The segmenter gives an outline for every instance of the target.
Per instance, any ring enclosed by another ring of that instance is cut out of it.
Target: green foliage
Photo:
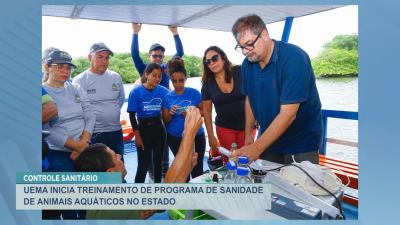
[[[87,57],[80,57],[73,59],[73,63],[78,67],[74,69],[71,76],[74,77],[84,71],[88,68],[89,68],[90,64]]]
[[[324,76],[357,75],[358,73],[358,50],[353,50],[349,51],[342,49],[325,49],[321,55],[317,57],[312,60],[312,64],[314,72],[317,76]]]
[[[312,59],[312,65],[314,72],[317,77],[344,76],[358,76],[358,35],[339,35],[335,37],[334,36],[333,40],[324,45],[324,49],[316,58]]]
[[[139,73],[134,66],[130,53],[114,53],[114,56],[110,57],[109,69],[119,73],[124,83],[132,83],[136,81],[139,77]],[[184,56],[183,58],[185,62],[185,66],[187,70],[189,78],[190,77],[200,76],[201,57],[193,56]],[[89,61],[87,57],[80,57],[73,59],[73,63],[78,67],[72,72],[72,78],[81,73],[90,67]],[[142,53],[141,51],[140,56],[145,64],[149,63],[149,58],[148,53]],[[168,62],[173,56],[165,56],[164,62]]]
[[[335,49],[354,50],[358,50],[358,35],[338,35],[333,38],[332,41],[329,42],[324,45],[324,48],[327,49]]]
[[[202,58],[195,56],[185,56],[184,54],[183,59],[185,63],[185,69],[186,67],[188,77],[196,77],[200,76],[200,74],[202,63]]]
[[[139,75],[136,69],[134,68],[130,53],[114,53],[114,56],[110,57],[109,68],[110,69],[118,73],[121,77],[123,82],[126,83],[133,83],[139,76]],[[90,67],[90,65],[89,61],[87,57],[79,57],[75,59],[73,59],[73,63],[78,67],[73,71],[72,76],[73,77],[84,71]]]

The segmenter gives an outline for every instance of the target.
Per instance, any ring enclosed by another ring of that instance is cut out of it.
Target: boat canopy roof
[[[334,9],[343,5],[42,5],[42,15],[47,16],[64,17],[74,19],[84,19],[108,21],[119,22],[133,22],[157,25],[175,25],[181,27],[197,28],[202,29],[222,31],[230,31],[233,24],[237,18],[247,14],[256,14],[263,18],[264,22],[267,24],[283,21],[289,17],[295,18]]]

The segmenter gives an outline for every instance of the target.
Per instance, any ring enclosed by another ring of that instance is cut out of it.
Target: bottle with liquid
[[[231,147],[230,151],[233,152],[236,150],[237,150],[237,143],[233,142],[231,145]]]
[[[233,142],[231,145],[230,153],[232,154],[233,152],[237,150],[237,143]],[[231,157],[230,156],[228,160],[231,161],[236,161],[236,159]]]
[[[237,176],[235,182],[236,183],[242,184],[245,183],[252,183],[250,178],[249,175],[249,169],[247,168],[241,167],[237,167]]]
[[[226,165],[226,167],[227,171],[225,177],[224,175],[223,183],[235,183],[236,177],[236,167],[237,167],[235,162],[230,160],[229,160]]]
[[[249,160],[247,156],[240,156],[238,159],[238,165],[236,166],[240,167],[249,168]]]

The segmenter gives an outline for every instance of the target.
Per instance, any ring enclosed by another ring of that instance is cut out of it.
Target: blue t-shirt
[[[158,85],[152,90],[148,90],[142,85],[141,85],[131,91],[129,95],[128,103],[127,112],[136,112],[137,118],[146,118],[160,116],[161,114],[161,109],[163,97],[169,92],[165,87]]]
[[[180,107],[176,111],[169,123],[167,125],[167,132],[172,135],[176,137],[182,137],[182,133],[184,129],[184,123],[185,117],[180,113],[189,106],[193,106],[198,107],[201,102],[201,95],[199,91],[195,89],[186,86],[182,95],[178,95],[174,90],[165,95],[162,104],[162,108],[170,110],[174,104]],[[197,135],[204,133],[203,127],[200,127],[199,131],[198,131]]]
[[[269,62],[262,70],[257,62],[253,63],[245,59],[242,65],[242,90],[244,94],[248,96],[254,116],[259,123],[261,128],[261,134],[265,131],[279,113],[281,105],[299,103],[300,105],[295,120],[279,139],[269,147],[267,151],[276,151],[285,154],[293,154],[314,151],[319,148],[322,137],[322,128],[321,105],[310,60],[306,52],[294,45],[278,41],[274,41],[275,45]],[[264,158],[262,153],[261,158]]]

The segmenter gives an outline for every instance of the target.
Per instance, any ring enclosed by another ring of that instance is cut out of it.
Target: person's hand
[[[174,34],[172,35],[177,35],[178,33],[177,26],[168,26],[169,30]]]
[[[202,117],[198,108],[191,106],[190,106],[185,110],[186,112],[184,127],[184,133],[190,135],[191,135],[194,137],[199,129],[202,123]]]
[[[152,216],[155,212],[154,210],[145,210],[141,212],[140,215],[140,219],[144,220]]]
[[[192,157],[191,164],[192,162],[192,170],[197,164],[198,154],[199,153],[195,152]]]
[[[83,139],[81,138],[80,140],[75,142],[74,147],[70,156],[71,160],[75,161],[74,160],[89,146],[90,142],[85,139]]]
[[[140,132],[137,129],[135,132],[135,144],[137,149],[140,150],[144,150],[143,140],[142,140]]]
[[[81,152],[76,151],[72,151],[72,153],[70,154],[70,158],[72,161],[76,161],[74,160],[79,156]]]
[[[231,157],[238,158],[236,157],[243,156],[247,156],[249,160],[249,164],[250,163],[256,160],[259,156],[261,154],[254,144],[250,144],[252,145],[247,145],[231,153]]]
[[[209,141],[209,145],[211,149],[218,150],[218,142],[217,138],[213,135],[209,135],[208,137]]]
[[[81,140],[75,142],[75,147],[74,145],[73,151],[75,151],[79,153],[83,151],[89,146],[90,142],[87,140],[83,138],[79,139]]]
[[[135,34],[138,34],[140,32],[142,24],[140,23],[132,23],[132,29]]]
[[[169,111],[170,114],[173,115],[176,113],[178,106],[177,105],[173,105]]]
[[[58,111],[56,106],[54,102],[52,101],[50,101],[43,104],[42,105],[42,123],[44,123],[48,122],[52,119],[58,115]]]

